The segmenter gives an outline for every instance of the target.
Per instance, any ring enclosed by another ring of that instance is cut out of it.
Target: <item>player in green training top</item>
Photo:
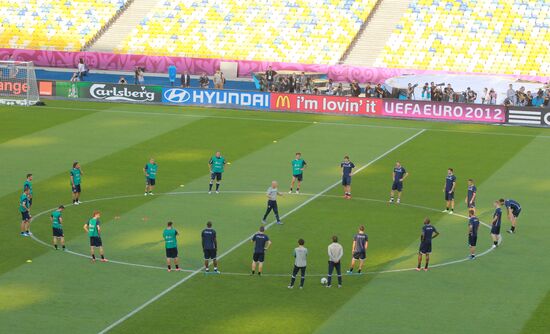
[[[51,215],[50,219],[52,223],[53,235],[53,245],[56,251],[58,248],[57,241],[59,240],[61,244],[63,250],[66,250],[63,230],[62,225],[63,220],[62,217],[62,213],[64,209],[64,205],[60,205],[57,210],[53,211]]]
[[[33,234],[30,231],[30,219],[31,221],[30,209],[28,201],[28,197],[30,192],[29,188],[25,188],[23,193],[20,197],[19,204],[19,210],[22,216],[21,229],[20,235],[26,237],[27,237]]]
[[[175,271],[180,271],[177,244],[177,238],[178,234],[177,230],[173,226],[173,222],[168,222],[166,228],[163,233],[163,239],[165,240],[166,256],[166,261],[169,273],[171,270],[171,260],[173,260],[175,267]]]
[[[73,162],[73,167],[70,172],[70,179],[72,191],[72,196],[73,204],[76,205],[82,204],[79,200],[80,195],[81,191],[81,183],[82,171],[78,161]]]
[[[222,175],[224,171],[224,167],[226,162],[224,157],[222,156],[220,152],[216,152],[214,156],[210,160],[208,164],[211,176],[210,175],[209,189],[208,193],[211,194],[214,181],[216,179],[216,193],[219,194],[219,189],[222,178]]]
[[[158,169],[158,165],[157,164],[153,158],[150,158],[149,162],[145,165],[144,170],[145,178],[146,176],[145,196],[150,195],[154,195],[153,192],[152,192],[156,183],[156,178]]]
[[[87,232],[90,239],[91,254],[92,262],[96,262],[95,251],[95,247],[98,247],[100,251],[101,262],[107,262],[107,260],[104,256],[104,252],[100,235],[101,233],[100,223],[99,219],[102,214],[98,211],[94,211],[93,216],[84,226],[84,230]]]
[[[33,190],[32,185],[33,176],[30,172],[29,174],[27,174],[26,180],[24,183],[23,188],[23,192],[27,187],[29,190],[29,194],[28,199],[29,209],[32,205]]]
[[[291,163],[292,165],[292,179],[289,194],[291,194],[295,183],[297,180],[296,194],[299,194],[301,183],[303,179],[303,172],[307,165],[306,161],[301,157],[301,153],[297,152],[294,161],[293,159]]]

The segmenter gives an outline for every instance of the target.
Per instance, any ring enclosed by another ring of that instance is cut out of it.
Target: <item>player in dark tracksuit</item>
[[[209,261],[212,260],[214,267],[214,273],[219,273],[218,269],[217,254],[217,242],[216,231],[212,227],[212,223],[209,221],[206,228],[201,232],[202,245],[203,249],[204,257],[205,272],[208,273],[209,271]]]
[[[355,167],[354,163],[349,160],[349,156],[344,156],[344,160],[341,164],[342,172],[342,185],[344,189],[344,198],[349,199],[351,199],[351,177],[353,174],[353,168],[356,168]]]
[[[398,205],[400,203],[402,191],[403,189],[403,183],[404,179],[408,176],[408,173],[405,169],[400,163],[401,162],[397,161],[393,171],[393,181],[390,195],[390,199],[389,202],[392,203],[394,202],[394,192],[396,191],[398,192],[397,201]]]
[[[448,174],[446,177],[445,185],[443,190],[445,194],[446,208],[446,209],[442,211],[450,214],[454,213],[455,200],[454,202],[454,193],[456,186],[456,177],[454,174],[454,170],[451,168],[448,169]]]
[[[432,239],[437,237],[439,234],[434,226],[430,225],[430,219],[426,218],[423,225],[420,238],[421,243],[419,249],[417,271],[421,271],[422,257],[424,254],[426,258],[425,264],[424,271],[428,271],[429,259],[432,249]]]
[[[473,179],[468,179],[468,181],[467,196],[465,200],[468,210],[476,210],[476,206],[475,202],[477,197],[477,187],[476,187]]]
[[[251,242],[254,243],[254,249],[252,265],[251,270],[251,274],[254,275],[256,268],[256,264],[258,264],[258,275],[262,275],[263,263],[265,259],[265,251],[271,246],[271,241],[268,236],[264,233],[265,229],[264,226],[261,226],[258,232],[252,237]]]
[[[517,219],[518,218],[520,214],[522,209],[520,204],[516,201],[512,199],[500,199],[499,201],[501,205],[505,205],[507,213],[507,215],[512,224],[511,228],[507,232],[511,234],[514,234],[516,229]]]
[[[475,259],[476,258],[475,251],[477,243],[477,236],[480,223],[479,219],[475,216],[475,211],[471,209],[469,211],[468,234],[468,242],[470,249],[470,254],[469,258],[471,259]]]
[[[495,211],[493,215],[492,223],[491,228],[491,235],[493,242],[493,248],[497,247],[501,244],[502,240],[500,233],[502,215],[502,211],[500,201],[498,201],[498,200],[494,202]]]

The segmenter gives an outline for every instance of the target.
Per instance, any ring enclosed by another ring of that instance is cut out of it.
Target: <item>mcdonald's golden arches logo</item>
[[[276,108],[291,108],[291,106],[289,96],[285,95],[279,95],[276,100]]]

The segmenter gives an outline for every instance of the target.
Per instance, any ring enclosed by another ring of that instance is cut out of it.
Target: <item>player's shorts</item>
[[[360,251],[362,252],[354,252],[353,254],[353,258],[357,260],[359,259],[362,260],[366,259],[366,252],[364,251]]]
[[[173,259],[178,257],[178,251],[177,247],[173,247],[175,248],[166,248],[166,258],[170,258]]]
[[[468,238],[468,244],[471,246],[476,246],[477,242],[477,235],[473,236],[475,235],[469,235]]]
[[[293,179],[294,178],[299,181],[301,182],[303,179],[303,174],[296,174],[298,175],[293,175]]]
[[[477,207],[476,206],[475,201],[471,203],[468,202],[467,208],[468,207],[469,209],[473,209]]]
[[[521,213],[521,209],[519,210],[514,210],[513,209],[512,214],[515,218],[519,217],[520,213]]]
[[[212,260],[217,258],[217,250],[215,249],[203,249],[204,257],[205,260]]]
[[[392,185],[392,188],[391,189],[395,191],[396,190],[400,192],[402,191],[403,187],[403,182],[399,181],[394,181]]]
[[[454,200],[454,192],[450,193],[447,191],[445,191],[445,200],[448,201]]]
[[[494,224],[491,228],[491,234],[498,235],[500,235],[500,225],[498,226],[494,226]]]
[[[343,176],[342,179],[342,184],[343,186],[347,186],[351,185],[351,176],[347,175],[349,176]]]
[[[30,215],[29,211],[24,211],[26,212],[21,212],[23,222],[24,221],[30,220]]]
[[[81,186],[80,184],[78,185],[74,185],[72,188],[72,192],[75,193],[81,193]]]
[[[53,237],[64,237],[64,234],[62,229],[60,228],[52,228],[53,232]]]
[[[220,172],[212,172],[210,176],[211,180],[221,181],[222,179],[222,173]]]
[[[100,247],[102,246],[102,242],[101,237],[97,236],[96,237],[92,236],[91,238],[90,236],[90,246],[96,247]]]
[[[265,254],[266,253],[254,253],[253,256],[253,260],[254,262],[258,262],[262,263],[264,262]]]
[[[146,178],[146,185],[150,186],[154,186],[156,183],[156,179],[148,178]]]
[[[430,254],[432,251],[432,246],[431,242],[422,242],[420,245],[419,249],[419,253],[424,254]]]

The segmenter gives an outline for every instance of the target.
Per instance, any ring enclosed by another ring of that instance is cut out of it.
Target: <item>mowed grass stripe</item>
[[[170,120],[157,116],[127,115],[108,114],[104,113],[95,113],[67,122],[62,122],[63,114],[52,113],[52,117],[60,120],[59,125],[31,133],[21,132],[21,136],[0,144],[0,158],[3,162],[3,169],[6,174],[14,176],[3,181],[4,186],[0,190],[0,196],[22,189],[26,173],[33,172],[36,184],[63,171],[67,173],[72,166],[72,161],[78,160],[83,165],[164,133],[188,124],[199,119],[182,119]],[[36,192],[37,200],[41,193]],[[24,129],[24,123],[20,127]]]
[[[20,107],[12,107],[0,106],[0,124],[2,124],[2,130],[0,133],[0,144],[5,142],[22,136],[26,136],[35,132],[39,131],[65,123],[93,114],[98,111],[93,109],[76,113],[69,109],[51,109]]]
[[[444,331],[448,333],[481,332],[517,333],[527,309],[533,307],[534,296],[540,296],[539,285],[546,285],[536,278],[541,268],[532,266],[539,260],[525,262],[524,255],[537,249],[536,254],[540,254],[540,250],[548,248],[541,243],[532,243],[531,233],[541,233],[539,219],[532,221],[524,214],[520,220],[520,234],[511,236],[504,232],[510,225],[504,217],[502,229],[504,240],[503,247],[476,261],[434,270],[428,273],[411,273],[403,275],[380,275],[364,288],[348,303],[337,312],[319,329],[318,333],[326,333],[336,330],[349,330],[353,327],[347,322],[350,312],[358,308],[363,309],[371,331],[419,333]],[[526,190],[540,177],[538,172],[522,180],[522,185],[511,183],[514,174],[530,165],[543,163],[548,157],[538,158],[532,154],[541,148],[541,140],[536,140],[520,143],[505,143],[506,152],[497,160],[490,156],[479,155],[487,151],[472,151],[470,155],[479,167],[489,169],[494,173],[486,173],[487,177],[478,180],[478,208],[482,220],[489,222],[493,211],[491,204],[494,199],[510,196],[520,201],[531,218],[543,213],[540,204],[532,201]],[[462,250],[465,256],[468,251],[466,244],[466,220],[462,224],[463,230],[457,234],[443,235],[434,241],[434,255],[446,251],[447,245],[462,240]],[[478,240],[479,249],[484,250],[491,245],[488,231],[482,228]],[[423,305],[428,305],[431,316],[436,321],[418,322],[427,310]],[[460,210],[465,212],[465,205],[461,203]],[[536,231],[529,231],[534,222]],[[477,314],[474,319],[469,314]],[[416,241],[411,247],[418,246]]]

